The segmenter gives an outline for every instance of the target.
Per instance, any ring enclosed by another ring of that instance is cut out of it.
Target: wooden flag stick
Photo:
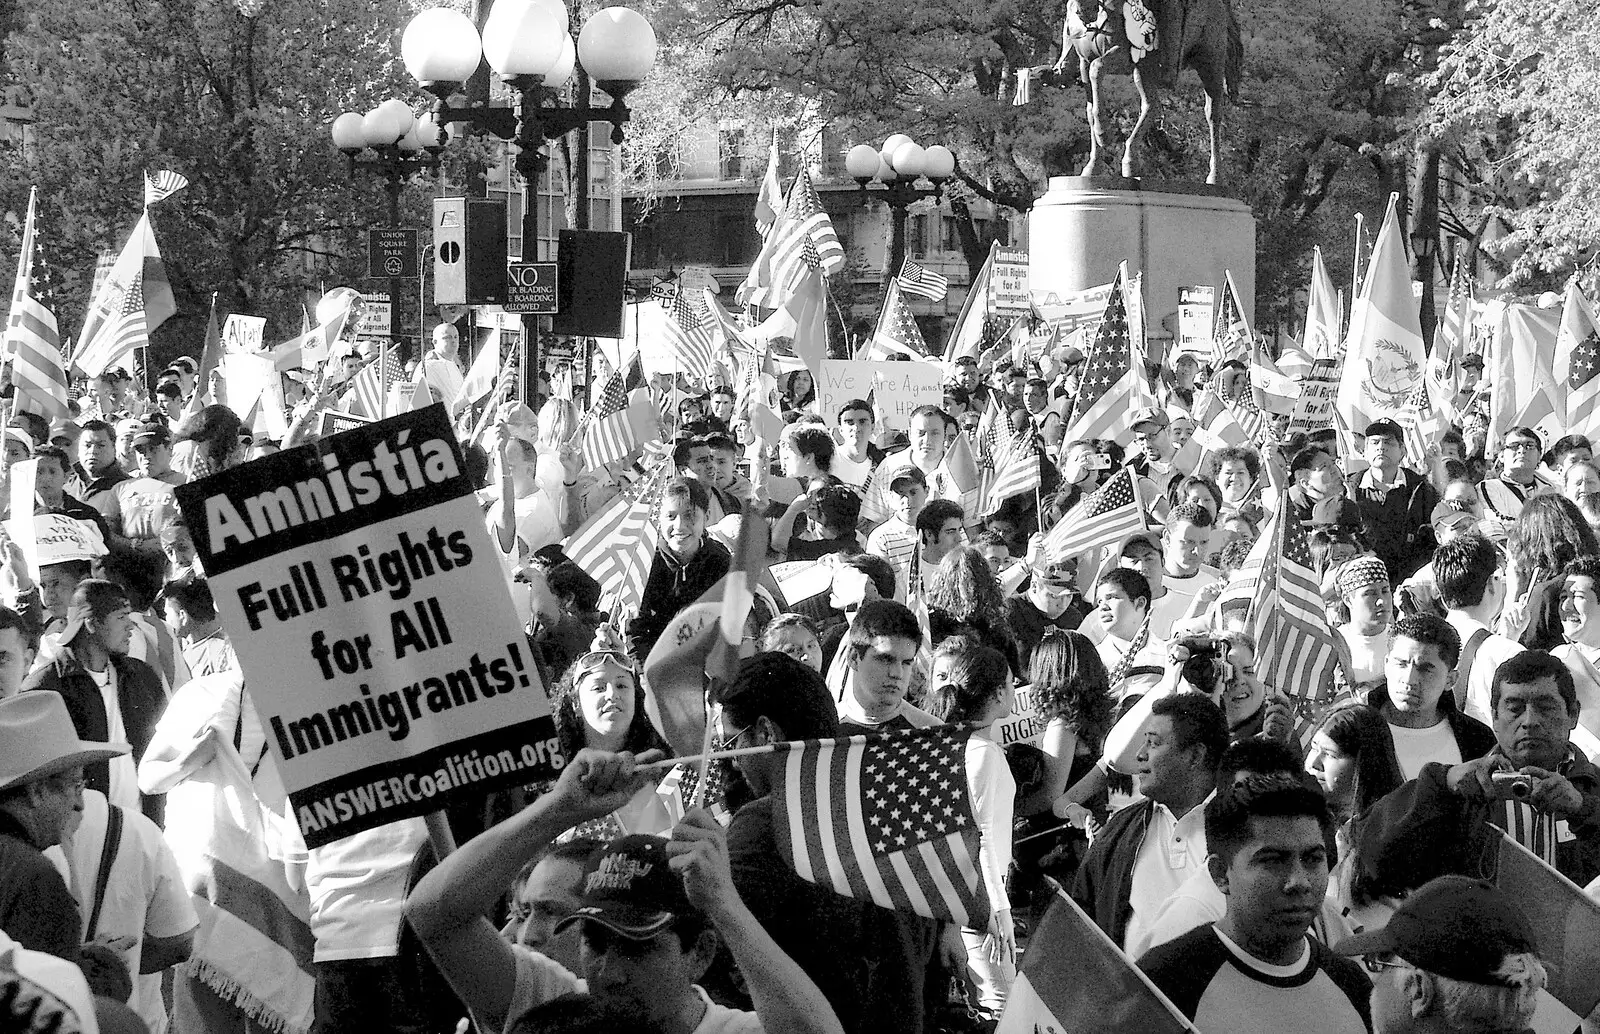
[[[717,751],[708,751],[701,754],[671,758],[650,762],[637,766],[638,771],[653,771],[669,769],[677,765],[703,764],[712,761],[745,756],[750,756],[775,752],[778,748],[778,744],[768,744],[758,746]]]

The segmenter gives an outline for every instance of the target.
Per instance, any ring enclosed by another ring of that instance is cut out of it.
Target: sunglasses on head
[[[582,677],[607,664],[611,664],[624,669],[631,674],[636,674],[636,666],[632,658],[622,651],[614,650],[598,650],[584,654],[574,663],[575,677]]]

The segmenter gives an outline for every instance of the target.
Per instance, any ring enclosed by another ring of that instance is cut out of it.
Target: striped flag
[[[1473,303],[1471,280],[1459,255],[1452,272],[1445,311],[1436,328],[1432,351],[1425,365],[1425,378],[1436,409],[1452,422],[1456,422],[1455,405],[1460,364],[1470,350],[1471,316]]]
[[[617,496],[587,520],[569,539],[565,551],[576,564],[601,584],[608,612],[634,613],[638,610],[654,558],[659,537],[657,511],[671,464],[664,460],[628,490]]]
[[[1010,497],[1037,491],[1041,485],[1040,451],[1035,436],[1028,434],[1011,442],[996,465],[993,482],[990,486],[983,511],[985,516],[997,513]]]
[[[758,233],[763,239],[767,238],[778,220],[784,205],[784,199],[779,173],[778,129],[774,125],[768,165],[756,201],[754,217]]]
[[[632,417],[627,382],[630,373],[640,360],[636,354],[628,366],[613,373],[581,420],[579,429],[582,434],[582,452],[586,468],[591,470],[624,459],[641,441]]]
[[[904,355],[921,360],[927,352],[925,341],[910,309],[904,298],[898,281],[892,281],[888,288],[878,324],[871,339],[863,349],[859,358],[871,360],[885,360],[892,355]]]
[[[187,178],[176,172],[163,170],[151,175],[147,171],[144,175],[145,194],[144,203],[147,208],[171,196],[189,185]]]
[[[780,307],[795,290],[806,269],[819,269],[826,276],[836,274],[845,262],[845,254],[829,217],[822,207],[807,171],[803,168],[793,182],[784,205],[740,291],[740,300],[746,304],[772,308]]]
[[[1409,466],[1415,471],[1426,472],[1432,469],[1432,455],[1446,426],[1433,405],[1427,384],[1420,381],[1406,405],[1398,415],[1398,421],[1403,430],[1403,444]]]
[[[148,217],[146,212],[139,220],[101,288],[92,299],[79,336],[79,346],[72,358],[72,365],[88,378],[96,377],[110,367],[126,363],[136,348],[148,346],[150,332],[175,313],[176,308],[172,293]]]
[[[703,381],[710,366],[714,351],[712,328],[708,325],[709,319],[705,310],[684,299],[680,291],[670,290],[670,294],[656,296],[667,315],[665,323],[666,345],[676,368],[692,381]]]
[[[1065,421],[1066,431],[1062,441],[1116,437],[1124,428],[1130,410],[1138,404],[1142,371],[1132,363],[1132,348],[1120,272],[1111,291],[1084,370],[1070,419]]]
[[[1305,533],[1299,521],[1283,515],[1293,513],[1286,498],[1281,498],[1275,522],[1277,527],[1261,537],[1269,541],[1260,568],[1261,587],[1254,593],[1259,606],[1251,616],[1251,626],[1257,646],[1257,670],[1262,680],[1288,695],[1294,711],[1296,739],[1302,741],[1333,696],[1333,672],[1336,654],[1333,637],[1326,620],[1319,579],[1314,569]]]
[[[969,286],[961,309],[951,330],[944,355],[945,363],[952,363],[958,358],[965,356],[977,359],[981,351],[991,312],[990,288],[995,254],[999,247],[998,242],[992,242],[990,251],[978,273]]]
[[[1043,541],[1043,555],[1052,562],[1073,558],[1100,547],[1114,543],[1135,532],[1148,530],[1130,468],[1123,467],[1089,497],[1081,501],[1048,532]]]
[[[944,299],[948,291],[949,282],[947,277],[918,263],[907,257],[897,278],[903,292],[935,301]]]
[[[6,327],[3,352],[14,357],[12,377],[15,388],[15,406],[18,411],[36,413],[50,420],[67,417],[68,381],[61,352],[58,325],[50,303],[48,271],[37,231],[37,189],[32,188],[30,194],[14,291]]]
[[[403,376],[400,365],[392,349],[386,347],[381,349],[378,357],[368,361],[352,378],[350,390],[361,414],[373,419],[379,419],[386,415],[389,389]]]
[[[1554,375],[1566,388],[1565,433],[1593,436],[1600,430],[1600,328],[1594,309],[1578,289],[1575,279],[1568,283],[1555,352]]]
[[[966,769],[966,751],[972,728],[956,725],[866,736],[776,744],[778,750],[787,752],[784,776],[775,786],[773,807],[779,851],[800,877],[851,897],[976,929],[985,928],[991,909],[979,870],[979,834]]]
[[[1248,359],[1253,338],[1230,273],[1225,271],[1225,282],[1213,332],[1213,362],[1216,367],[1231,359]]]

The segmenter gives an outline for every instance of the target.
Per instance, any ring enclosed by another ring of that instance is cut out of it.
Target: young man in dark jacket
[[[1419,615],[1398,620],[1391,628],[1389,650],[1385,660],[1385,683],[1370,691],[1365,702],[1379,710],[1388,724],[1402,771],[1407,778],[1415,778],[1430,761],[1451,764],[1478,759],[1495,748],[1494,731],[1456,709],[1453,691],[1462,647],[1459,635],[1448,621],[1435,615]]]
[[[637,614],[627,625],[629,652],[642,663],[673,616],[696,600],[727,573],[732,563],[728,550],[705,536],[709,497],[702,483],[688,479],[671,479],[663,490],[658,521],[660,539]]]
[[[114,804],[139,808],[158,825],[162,822],[164,797],[139,795],[133,759],[142,756],[167,703],[159,676],[148,664],[126,655],[133,628],[128,595],[116,584],[93,578],[80,582],[69,605],[59,654],[23,681],[23,691],[50,690],[62,695],[79,736],[90,741],[126,742],[132,746],[132,755],[88,763],[84,770],[87,787],[104,793]]]
[[[1374,552],[1385,562],[1392,584],[1396,584],[1428,562],[1435,544],[1431,522],[1433,510],[1440,500],[1439,494],[1426,477],[1401,466],[1403,433],[1398,424],[1390,420],[1378,420],[1365,429],[1365,455],[1371,467],[1359,478],[1353,491],[1369,541],[1373,542]]]

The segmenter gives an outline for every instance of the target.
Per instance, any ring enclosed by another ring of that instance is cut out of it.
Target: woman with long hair
[[[1080,633],[1047,626],[1031,657],[1029,689],[1037,718],[1046,724],[1039,743],[1046,760],[1043,783],[1018,803],[1018,813],[1025,816],[1048,812],[1053,801],[1094,766],[1113,721],[1115,705],[1106,668],[1091,639]]]
[[[560,750],[570,760],[583,748],[635,753],[665,746],[646,716],[643,690],[638,671],[631,657],[620,649],[600,649],[584,654],[573,663],[556,683],[554,719]],[[669,817],[657,797],[655,785],[646,785],[618,810],[600,820],[584,823],[563,835],[563,839],[590,836],[606,839],[634,832],[657,833],[671,825]]]
[[[983,727],[967,740],[966,771],[973,795],[973,809],[980,831],[979,869],[993,910],[987,931],[962,930],[969,966],[979,990],[979,1006],[998,1016],[1015,975],[1015,942],[1011,909],[1004,879],[1012,861],[1012,828],[1017,788],[1004,752],[994,738],[994,724],[1012,713],[1016,691],[1009,663],[1000,652],[966,635],[943,642],[934,656],[930,712],[948,724],[974,724]]]
[[[958,546],[943,558],[925,597],[929,613],[929,632],[934,645],[953,635],[966,632],[999,649],[1007,659],[1014,677],[1021,674],[1020,654],[1006,616],[1004,597],[992,567],[982,553],[969,546]]]
[[[1305,763],[1305,771],[1315,778],[1325,794],[1341,835],[1346,833],[1349,820],[1405,782],[1388,725],[1378,710],[1363,703],[1349,703],[1330,708],[1313,731]]]
[[[1558,600],[1566,566],[1579,556],[1600,556],[1600,543],[1578,506],[1558,494],[1544,494],[1531,497],[1523,505],[1519,518],[1508,528],[1506,547],[1508,558],[1507,605],[1502,614],[1500,631],[1530,649],[1549,651],[1564,642]]]

